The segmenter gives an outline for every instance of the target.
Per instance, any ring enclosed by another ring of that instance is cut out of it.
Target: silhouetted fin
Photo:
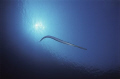
[[[87,50],[88,49],[75,45],[70,43],[62,40],[53,36],[51,36],[47,35],[49,36],[45,36],[39,41],[41,41],[46,38],[50,38],[61,43],[66,44],[72,46],[77,47],[81,49]]]

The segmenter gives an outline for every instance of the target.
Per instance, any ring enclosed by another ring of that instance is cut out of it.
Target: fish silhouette
[[[81,49],[87,50],[87,49],[73,44],[62,40],[53,36],[47,35],[48,36],[44,36],[40,41],[40,43],[43,39],[48,38],[50,38],[61,43],[72,46],[77,47]]]

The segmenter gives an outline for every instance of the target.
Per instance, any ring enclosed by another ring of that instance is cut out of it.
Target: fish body
[[[48,36],[44,36],[40,41],[40,43],[43,39],[48,38],[50,38],[61,43],[72,46],[77,47],[81,49],[87,50],[87,49],[73,44],[62,40],[53,36],[47,35]]]

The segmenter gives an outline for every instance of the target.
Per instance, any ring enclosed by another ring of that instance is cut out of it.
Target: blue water
[[[2,36],[2,42],[1,42],[3,53],[3,61],[4,71],[3,69],[4,74],[3,74],[5,78],[27,79],[30,78],[34,79],[38,78],[42,78],[46,79],[50,78],[55,79],[53,78],[77,79],[81,78],[86,79],[94,79],[98,78],[102,79],[107,78],[112,79],[116,79],[119,77],[120,63],[120,35],[119,37],[120,31],[120,18],[119,14],[120,10],[120,1],[84,1],[78,0],[80,1],[70,0],[71,1],[63,0],[57,0],[59,1],[51,0],[19,0],[13,1],[15,0],[8,1],[1,1],[2,10],[2,26],[1,30]],[[47,36],[45,35],[50,35],[79,46],[82,47],[87,48],[87,50],[83,50],[78,48],[63,44],[49,38],[45,39],[41,42],[39,42],[42,37]]]

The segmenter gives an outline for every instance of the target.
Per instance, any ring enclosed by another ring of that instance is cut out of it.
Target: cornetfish
[[[77,47],[81,49],[87,50],[87,49],[73,44],[62,40],[53,36],[47,35],[48,36],[44,36],[40,41],[40,43],[43,39],[48,38],[50,38],[61,43],[72,46]]]

